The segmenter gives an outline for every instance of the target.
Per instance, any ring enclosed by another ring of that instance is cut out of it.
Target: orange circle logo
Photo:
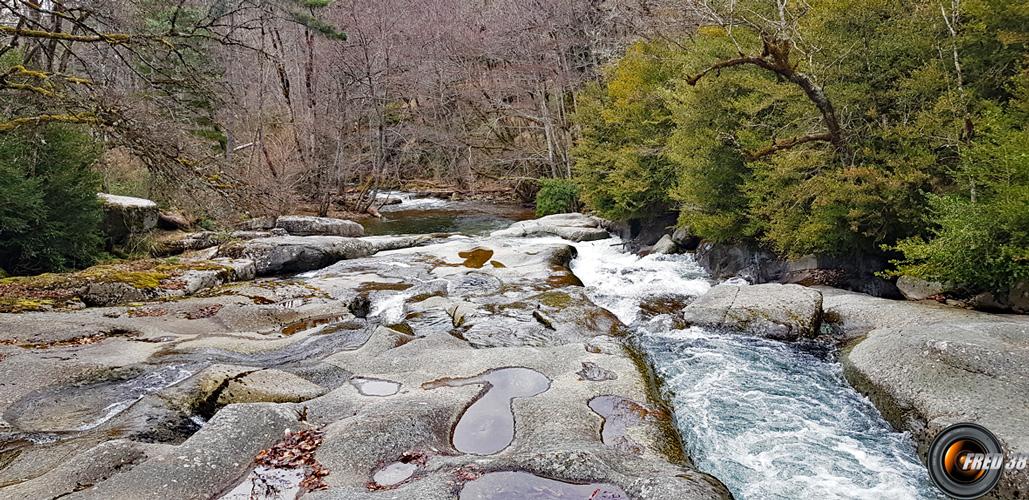
[[[990,431],[976,424],[955,424],[943,430],[933,441],[930,447],[927,463],[931,479],[948,496],[961,500],[978,498],[990,492],[996,485],[1003,471],[1004,457],[1000,443]]]

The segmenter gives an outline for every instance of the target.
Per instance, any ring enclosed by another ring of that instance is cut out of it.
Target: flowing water
[[[690,256],[649,256],[641,258],[623,252],[608,240],[577,244],[579,255],[571,266],[597,304],[609,309],[627,324],[633,324],[633,344],[643,352],[660,381],[662,395],[671,404],[686,450],[699,468],[718,477],[739,499],[760,498],[937,498],[934,489],[908,435],[894,431],[871,403],[848,385],[831,353],[809,352],[795,345],[696,328],[677,331],[669,320],[641,318],[639,305],[657,296],[676,295],[696,296],[709,289],[709,281]]]

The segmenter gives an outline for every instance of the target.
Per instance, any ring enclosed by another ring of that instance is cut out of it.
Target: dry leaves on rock
[[[261,466],[284,469],[303,469],[306,475],[299,485],[306,491],[314,491],[327,488],[327,484],[321,479],[330,474],[328,470],[316,460],[314,454],[316,450],[322,443],[324,433],[316,429],[310,429],[297,432],[288,432],[283,439],[270,448],[260,451],[254,461]]]

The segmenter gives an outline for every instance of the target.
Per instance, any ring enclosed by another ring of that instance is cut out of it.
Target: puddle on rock
[[[350,382],[362,395],[382,397],[396,395],[399,391],[401,384],[397,382],[387,380],[359,377],[353,377]]]
[[[461,416],[453,432],[452,441],[455,448],[461,452],[479,455],[490,455],[500,452],[514,442],[515,420],[512,405],[514,399],[536,396],[548,390],[550,386],[550,379],[534,370],[522,367],[511,367],[492,370],[477,376],[460,379],[444,379],[424,384],[423,389],[433,389],[441,387],[453,387],[479,384],[485,385],[485,389]]]
[[[466,483],[459,495],[460,500],[539,500],[562,499],[603,500],[628,500],[629,496],[618,486],[602,483],[577,484],[545,478],[525,472],[508,471],[488,473],[477,479]]]
[[[458,256],[466,260],[461,264],[466,268],[478,269],[482,268],[486,262],[490,260],[494,254],[494,251],[490,249],[482,247],[477,247],[467,251],[458,252]]]
[[[649,418],[655,418],[661,414],[649,409],[643,405],[631,400],[619,396],[603,395],[591,399],[588,404],[590,408],[604,419],[601,429],[601,438],[604,443],[634,454],[641,454],[643,451],[642,447],[627,435],[628,428],[639,424]]]
[[[372,480],[379,486],[394,486],[403,482],[412,477],[418,467],[417,463],[394,462],[384,467],[375,473]]]

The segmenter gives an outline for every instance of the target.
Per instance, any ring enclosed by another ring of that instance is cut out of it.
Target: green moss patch
[[[141,260],[116,262],[94,266],[81,271],[69,273],[48,273],[35,276],[0,278],[0,312],[25,312],[67,307],[80,301],[80,297],[91,284],[124,283],[141,290],[153,290],[159,288],[173,289],[182,285],[174,280],[187,271],[212,270],[230,273],[231,268],[212,262],[182,262],[177,259],[145,259]]]

